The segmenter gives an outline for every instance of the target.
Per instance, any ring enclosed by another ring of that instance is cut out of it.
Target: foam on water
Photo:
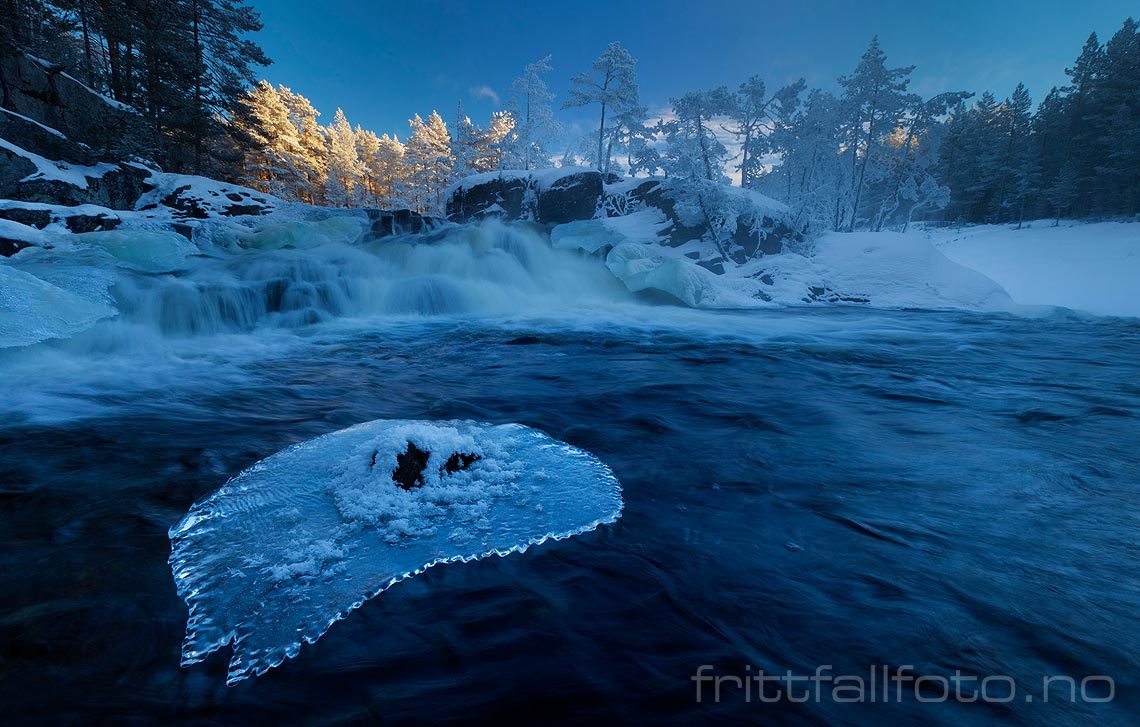
[[[389,587],[436,564],[525,551],[529,546],[586,532],[618,518],[622,509],[621,486],[608,467],[590,454],[522,425],[487,425],[466,421],[427,422],[379,419],[304,442],[262,460],[195,505],[169,533],[172,546],[170,563],[179,594],[190,608],[181,662],[188,667],[229,643],[233,645],[228,684],[259,674],[298,654],[302,643],[313,643],[336,621]],[[393,472],[410,442],[429,454],[420,485],[405,490],[393,480]],[[453,453],[469,456],[462,470],[447,464]]]

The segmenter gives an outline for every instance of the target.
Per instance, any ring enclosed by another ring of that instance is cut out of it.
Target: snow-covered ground
[[[1000,284],[1018,304],[1062,306],[1098,315],[1140,316],[1140,223],[1115,222],[1087,223],[1062,222],[1059,227],[1047,220],[1030,223],[1019,230],[1007,225],[974,226],[957,229],[933,229],[912,233],[929,241],[950,260],[980,272]]]

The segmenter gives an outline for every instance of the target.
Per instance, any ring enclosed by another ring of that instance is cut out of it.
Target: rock
[[[724,267],[723,262],[716,260],[702,260],[697,262],[697,264],[715,274],[720,275],[724,273]]]
[[[31,247],[31,244],[22,240],[0,237],[0,256],[5,257],[9,257],[15,254],[24,248]]]
[[[537,191],[537,210],[535,216],[537,222],[554,225],[593,218],[596,212],[603,193],[602,174],[591,171],[571,174],[558,178],[547,187]]]
[[[83,233],[99,231],[107,231],[115,229],[121,222],[120,217],[103,214],[72,214],[64,217],[65,224],[70,232],[77,233]]]
[[[13,141],[24,148],[47,158],[64,160],[81,165],[89,165],[98,160],[110,161],[127,158],[139,151],[138,140],[145,136],[145,120],[128,107],[105,98],[59,68],[6,48],[0,51],[0,88],[4,107],[60,132],[66,139],[24,128],[16,131],[29,146]],[[0,134],[6,138],[5,132],[12,128],[10,118]],[[85,142],[87,149],[80,147]]]
[[[391,474],[393,482],[399,487],[406,490],[410,490],[424,485],[424,474],[432,452],[419,448],[414,442],[408,441],[406,450],[396,456],[397,465]],[[442,471],[451,474],[468,468],[477,461],[481,459],[480,455],[472,453],[453,452],[444,463]],[[375,467],[379,452],[377,451],[372,454],[371,467]]]
[[[392,479],[401,489],[409,490],[424,485],[423,475],[430,457],[430,452],[422,450],[409,440],[407,448],[404,452],[397,454],[397,467],[392,473]],[[375,466],[377,453],[373,454],[372,466]]]
[[[34,165],[24,174],[5,174],[2,157],[5,150],[0,149],[0,198],[57,205],[71,206],[90,204],[115,209],[132,209],[136,200],[147,188],[145,182],[151,172],[132,165],[117,165],[112,168],[100,170],[100,175],[86,177],[88,187],[84,188],[61,180],[51,179],[20,180],[36,171]]]
[[[445,220],[425,215],[407,209],[391,210],[368,210],[369,218],[372,222],[371,233],[373,237],[383,237],[406,234],[418,234],[429,231],[444,224]]]
[[[81,166],[89,166],[95,164],[98,160],[95,153],[88,147],[72,141],[60,133],[7,109],[0,108],[0,137],[21,148],[52,160],[61,160]]]
[[[263,215],[266,211],[265,206],[258,204],[249,204],[245,205],[237,204],[226,206],[220,213],[225,216]],[[227,195],[229,198],[231,195]]]
[[[473,176],[456,185],[447,199],[448,220],[464,223],[494,216],[508,221],[529,220],[546,225],[563,225],[593,219],[601,208],[609,217],[622,216],[649,208],[658,209],[669,223],[664,243],[674,248],[709,237],[705,223],[694,225],[679,214],[677,196],[666,179],[624,180],[592,170],[573,168],[537,170],[533,172],[507,171]],[[785,207],[752,191],[726,188],[725,204],[732,204],[736,226],[730,239],[722,239],[716,243],[720,252],[714,259],[701,261],[700,252],[691,257],[708,270],[721,274],[727,257],[740,264],[759,257],[782,253],[787,242],[801,241],[802,235],[788,224]]]
[[[42,229],[51,223],[52,217],[49,210],[16,208],[9,208],[5,209],[0,209],[0,219],[5,219],[38,229]]]
[[[472,453],[466,453],[454,452],[449,456],[444,465],[444,471],[448,474],[453,474],[459,471],[468,469],[473,463],[482,459],[480,455]]]
[[[0,209],[0,219],[5,219],[38,229],[43,229],[55,221],[62,220],[70,232],[79,233],[112,230],[122,221],[119,217],[106,213],[85,213],[73,212],[67,208],[38,209],[10,207]]]
[[[527,218],[527,212],[524,208],[524,200],[527,196],[528,184],[527,179],[511,176],[504,176],[481,183],[467,186],[461,185],[450,195],[446,205],[446,215],[448,220],[455,222],[466,222],[475,221],[489,217],[500,217],[506,220],[518,220]]]
[[[232,217],[237,216],[259,216],[267,214],[274,209],[274,203],[251,190],[235,185],[219,191],[214,189],[196,189],[192,184],[184,184],[176,187],[168,194],[160,200],[160,204],[171,209],[173,217],[177,219],[206,219],[216,215]]]

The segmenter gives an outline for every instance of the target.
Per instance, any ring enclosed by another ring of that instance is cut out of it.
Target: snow
[[[759,258],[737,267],[727,262],[725,275],[714,274],[686,255],[694,252],[700,260],[709,260],[716,252],[710,243],[695,240],[675,249],[657,243],[668,224],[657,210],[644,210],[630,215],[556,226],[551,233],[553,247],[596,253],[609,246],[604,265],[632,292],[655,290],[697,308],[726,308],[798,305],[815,302],[858,303],[887,308],[922,308],[1008,311],[1016,307],[999,285],[982,274],[951,261],[922,238],[891,233],[829,233],[815,242],[813,256],[789,252]]]
[[[234,644],[227,684],[261,674],[298,654],[302,643],[314,643],[331,625],[385,589],[434,565],[525,551],[529,546],[576,535],[617,520],[622,510],[621,487],[607,466],[588,453],[518,424],[490,425],[466,421],[375,420],[295,445],[251,466],[199,503],[170,531],[172,547],[170,562],[178,593],[190,608],[181,663],[188,667],[228,644]],[[397,456],[411,441],[431,452],[422,486],[404,490],[391,479]],[[452,453],[481,455],[466,468],[449,474],[442,467]]]
[[[892,232],[862,233],[829,233],[817,241],[809,272],[801,284],[823,286],[843,296],[865,297],[872,306],[890,308],[963,309],[982,311],[1007,311],[1014,308],[1013,302],[1001,286],[983,274],[948,259],[924,239]],[[798,266],[791,265],[776,270],[794,271]]]
[[[1099,315],[1140,317],[1140,223],[1115,222],[1081,223],[1065,222],[1056,227],[1051,219],[1031,223],[1019,230],[1007,225],[996,225],[926,230],[914,233],[928,240],[949,259],[983,273],[1003,286],[1015,301],[1022,304],[1060,306]]]
[[[45,125],[31,118],[6,108],[0,107],[0,111],[21,119],[22,120],[33,124],[39,127],[43,130],[59,138],[64,139],[68,138],[63,133],[51,127]]]
[[[56,162],[26,150],[0,137],[0,147],[8,150],[31,161],[38,170],[19,181],[26,182],[38,180],[51,180],[64,182],[82,189],[88,189],[88,177],[95,178],[100,178],[108,172],[118,169],[118,165],[109,163],[101,163],[91,166],[72,165],[62,161]]]

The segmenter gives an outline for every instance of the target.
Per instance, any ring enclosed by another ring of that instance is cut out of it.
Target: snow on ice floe
[[[190,608],[181,664],[193,665],[227,644],[233,644],[227,684],[261,674],[298,654],[301,643],[313,643],[334,623],[393,584],[437,564],[519,552],[550,539],[562,539],[616,521],[622,510],[621,486],[608,467],[588,453],[520,424],[488,425],[465,421],[376,420],[303,442],[260,461],[199,502],[169,531],[172,547],[170,562],[178,593]]]

